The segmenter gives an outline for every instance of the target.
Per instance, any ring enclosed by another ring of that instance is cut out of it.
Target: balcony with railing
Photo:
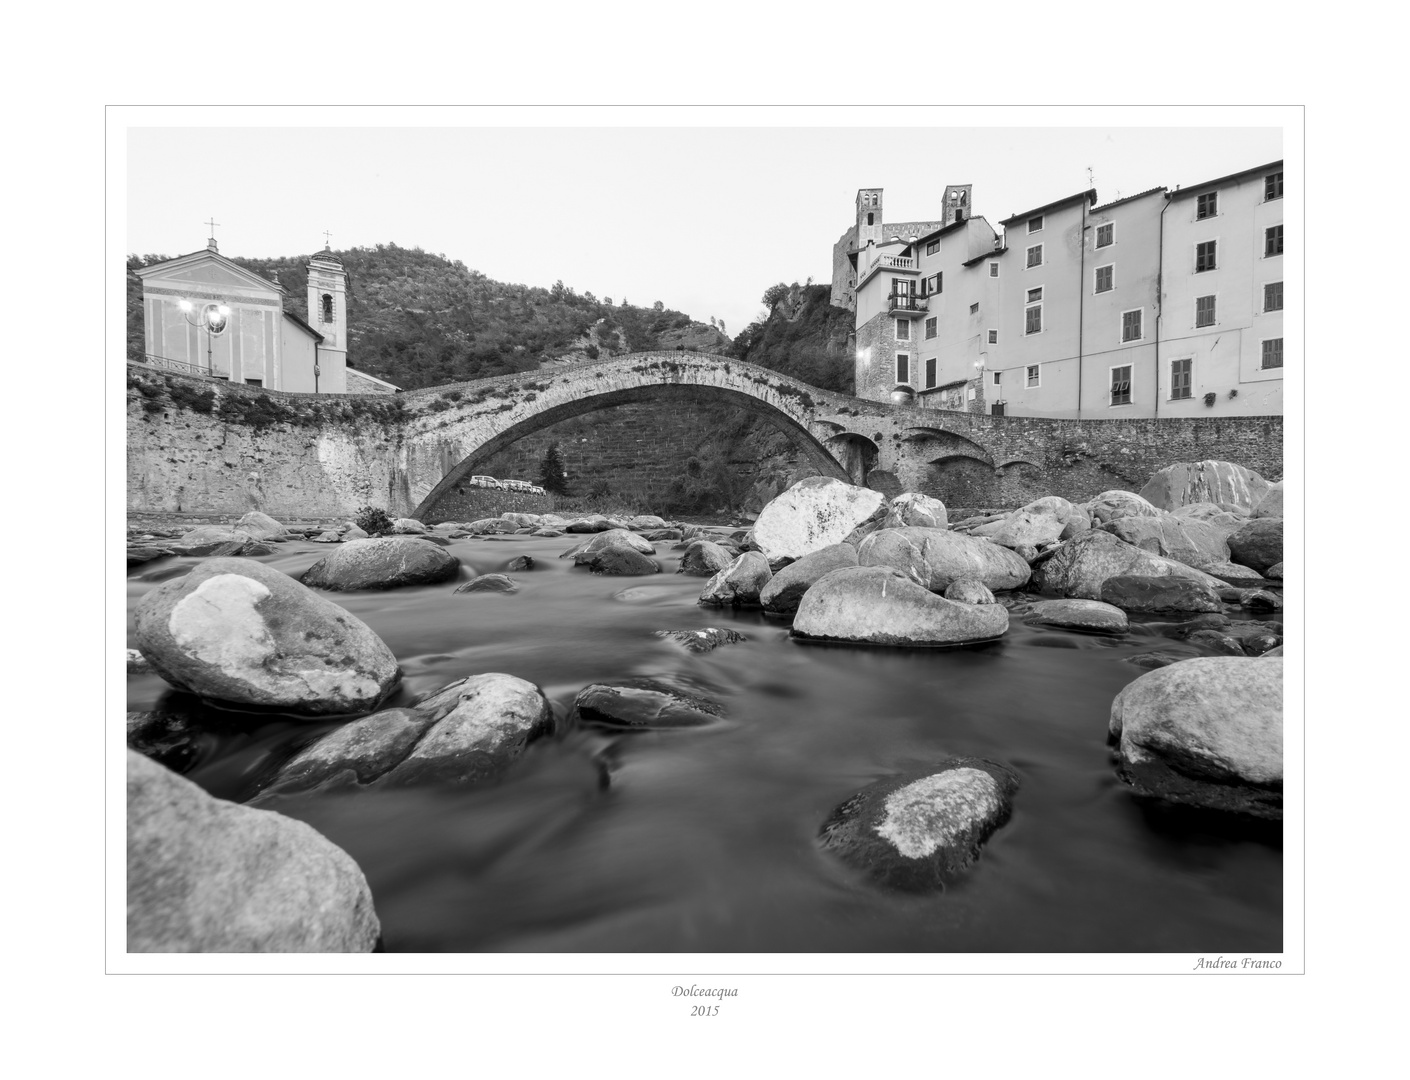
[[[916,318],[928,313],[928,297],[905,293],[893,293],[888,298],[888,313],[901,318]]]
[[[228,381],[228,377],[222,373],[213,373],[205,367],[152,354],[144,354],[144,362],[155,368],[204,377],[224,380]]]
[[[859,267],[859,276],[858,287],[862,286],[879,272],[884,271],[918,274],[917,262],[915,258],[881,253],[873,255],[873,260],[864,267]]]

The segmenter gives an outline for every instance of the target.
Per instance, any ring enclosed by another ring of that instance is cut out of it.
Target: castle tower
[[[947,185],[944,191],[943,202],[944,212],[943,225],[948,226],[959,220],[965,220],[971,217],[972,209],[970,200],[972,184]]]
[[[859,189],[856,202],[857,220],[856,247],[860,250],[865,249],[870,240],[879,244],[882,240],[882,189]]]
[[[324,250],[311,257],[308,267],[308,302],[309,324],[324,338],[318,345],[318,363],[321,392],[346,393],[347,325],[347,273],[338,259],[326,245]]]

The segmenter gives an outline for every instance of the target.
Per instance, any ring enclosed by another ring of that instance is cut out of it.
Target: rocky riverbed
[[[707,527],[649,517],[510,515],[470,522],[393,521],[386,536],[370,537],[350,521],[292,530],[262,514],[189,530],[129,530],[129,948],[187,951],[521,948],[767,951],[905,948],[1071,950],[1280,947],[1282,488],[1226,462],[1195,462],[1164,469],[1140,493],[1114,490],[1080,506],[1052,496],[1017,509],[954,519],[941,502],[913,492],[894,497],[820,477],[801,481],[766,505],[750,528]],[[1114,910],[1116,895],[1149,897],[1148,911]],[[1209,873],[1189,877],[1184,863],[1197,850]],[[273,844],[284,854],[256,866],[250,855]]]

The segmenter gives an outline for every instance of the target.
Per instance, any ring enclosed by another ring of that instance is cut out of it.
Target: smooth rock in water
[[[532,570],[535,565],[535,561],[532,556],[524,555],[511,560],[506,567],[506,572],[520,572]]]
[[[880,884],[912,891],[927,891],[939,888],[974,862],[987,839],[1009,819],[1018,777],[1007,767],[985,759],[957,758],[944,761],[926,775],[893,778],[868,786],[835,809],[820,830],[821,848]]]
[[[540,515],[528,513],[507,512],[500,515],[501,520],[512,525],[517,529],[522,528],[534,528],[542,524],[542,519]]]
[[[860,566],[836,570],[819,579],[805,594],[794,618],[792,633],[796,638],[860,642],[896,646],[927,646],[957,644],[997,638],[1008,630],[1008,611],[1001,605],[974,605],[953,602],[936,595],[888,566]]]
[[[367,952],[373,950],[381,931],[365,878],[353,859],[309,826],[274,812],[241,806],[211,797],[195,784],[129,750],[127,769],[127,947],[129,952]]]
[[[1282,581],[1284,577],[1284,565],[1281,561],[1268,568],[1265,575],[1267,578],[1275,580]]]
[[[126,673],[130,675],[135,674],[145,674],[150,673],[154,670],[151,664],[143,655],[140,650],[128,648],[126,652]]]
[[[706,606],[755,607],[761,606],[760,595],[769,582],[772,575],[767,560],[760,551],[746,551],[707,582],[697,602]]]
[[[867,537],[858,548],[858,565],[863,566],[891,566],[931,591],[942,593],[955,580],[968,577],[978,578],[992,592],[1018,588],[1028,581],[1031,573],[1028,563],[1018,554],[987,539],[970,536],[950,530],[904,527],[879,531]]]
[[[709,627],[696,630],[655,631],[654,636],[668,640],[680,645],[692,653],[702,653],[709,652],[722,645],[742,642],[748,640],[742,633],[728,628]]]
[[[661,517],[653,515],[636,515],[627,520],[627,527],[633,531],[647,529],[654,530],[667,528],[667,524]]]
[[[1261,501],[1257,503],[1253,511],[1253,518],[1275,517],[1283,518],[1283,481],[1278,481],[1270,486],[1266,494]]]
[[[795,612],[808,589],[819,579],[834,570],[857,566],[857,549],[850,544],[840,543],[813,552],[775,572],[759,594],[759,604],[765,611],[778,615],[787,615]]]
[[[519,587],[508,575],[492,573],[481,575],[457,587],[453,592],[458,593],[492,592],[499,593],[515,593]]]
[[[1253,590],[1241,599],[1241,606],[1252,611],[1278,612],[1283,610],[1283,602],[1280,595],[1269,590]]]
[[[530,535],[539,537],[554,538],[563,536],[565,533],[559,529],[541,526],[531,531]]]
[[[623,529],[609,529],[598,533],[578,548],[575,553],[594,552],[612,547],[626,547],[645,555],[655,555],[656,549],[650,542],[633,532]]]
[[[1230,586],[1242,589],[1257,588],[1267,584],[1266,579],[1250,568],[1230,562],[1208,563],[1198,568]]]
[[[529,742],[552,731],[553,719],[550,704],[538,686],[508,674],[488,673],[457,680],[414,704],[415,713],[434,722],[404,760],[385,775],[387,784],[431,782],[464,783],[490,779],[500,774],[522,754]]]
[[[466,530],[474,535],[483,535],[497,532],[501,523],[500,518],[487,518],[475,520],[465,525]]]
[[[909,526],[936,528],[946,528],[948,523],[946,507],[942,501],[916,492],[905,492],[891,500],[879,528],[895,528]]]
[[[1082,506],[1090,517],[1093,528],[1130,516],[1154,516],[1158,509],[1141,496],[1131,492],[1117,489],[1103,493]]]
[[[341,534],[332,530],[327,530],[312,537],[310,541],[318,543],[338,543],[342,542],[343,538]]]
[[[1230,555],[1226,540],[1229,530],[1206,521],[1179,518],[1164,510],[1152,516],[1136,516],[1118,519],[1101,527],[1128,543],[1154,554],[1172,559],[1208,572],[1208,566],[1226,563]]]
[[[692,540],[686,547],[676,572],[682,574],[711,577],[728,567],[733,560],[733,556],[725,549],[718,544],[707,540]]]
[[[1031,608],[1024,621],[1030,624],[1043,625],[1105,633],[1126,633],[1129,629],[1129,620],[1121,609],[1110,604],[1095,600],[1073,599],[1061,599],[1036,602]]]
[[[565,533],[579,533],[602,532],[613,528],[614,524],[601,515],[592,515],[567,522],[562,528]]]
[[[1242,657],[1247,655],[1241,644],[1234,638],[1218,630],[1212,629],[1198,629],[1189,633],[1185,639],[1189,643],[1222,655]]]
[[[574,712],[579,722],[589,726],[636,730],[703,726],[716,722],[725,711],[716,703],[652,680],[638,679],[619,684],[592,684],[580,691],[575,700]]]
[[[1035,501],[996,520],[983,522],[966,529],[971,536],[982,536],[997,544],[1015,550],[1051,546],[1066,534],[1075,534],[1091,527],[1086,511],[1059,497],[1050,496]]]
[[[425,524],[416,519],[408,518],[398,518],[392,520],[392,527],[391,532],[396,535],[418,535],[431,532]]]
[[[600,548],[594,551],[580,552],[574,555],[575,565],[588,567],[592,573],[616,576],[639,576],[660,573],[659,563],[649,557],[623,544]]]
[[[996,604],[995,595],[976,577],[966,577],[954,580],[943,592],[944,598],[958,603],[977,604]]]
[[[1266,495],[1271,485],[1256,472],[1229,462],[1213,460],[1171,465],[1154,473],[1139,494],[1158,509],[1171,510],[1193,503],[1231,504],[1251,512]]]
[[[1232,622],[1224,631],[1229,637],[1237,641],[1247,655],[1254,656],[1264,655],[1273,648],[1282,644],[1281,626],[1271,628],[1269,624],[1253,621]]]
[[[1101,529],[1093,529],[1061,545],[1048,560],[1034,569],[1033,582],[1039,589],[1068,597],[1100,599],[1102,586],[1108,578],[1121,575],[1157,577],[1174,576],[1202,583],[1212,589],[1218,589],[1220,582],[1210,575],[1181,563],[1145,552]]]
[[[309,567],[299,579],[307,586],[338,591],[370,589],[381,590],[453,580],[459,573],[459,560],[439,546],[420,538],[378,538],[347,542]]]
[[[359,527],[351,523],[346,523],[345,528],[340,531],[341,538],[345,541],[349,541],[359,539],[369,539],[369,534]]]
[[[224,558],[239,557],[255,557],[273,554],[274,549],[265,543],[249,539],[240,534],[236,534],[236,539],[224,541],[213,540],[191,543],[179,542],[173,546],[176,554],[187,556]]]
[[[770,563],[782,558],[799,559],[810,553],[843,541],[857,527],[870,519],[884,515],[885,498],[881,492],[845,483],[837,479],[813,476],[800,480],[763,507],[752,530],[754,542]]]
[[[1142,793],[1172,801],[1280,820],[1282,815],[1283,755],[1283,662],[1281,658],[1214,658],[1195,658],[1145,674],[1124,688],[1112,703],[1109,733],[1118,743],[1119,777]]]
[[[127,549],[127,568],[131,568],[151,561],[176,554],[172,548],[141,545],[134,546],[130,544]]]
[[[138,646],[161,676],[173,685],[208,698],[244,705],[268,706],[310,716],[374,710],[401,677],[396,658],[376,634],[345,609],[323,598],[285,574],[262,564],[238,559],[209,559],[184,576],[166,582],[144,596],[135,611]]]
[[[342,774],[349,772],[358,783],[367,784],[377,779],[402,761],[433,721],[429,716],[404,707],[383,711],[349,722],[303,749],[281,768],[273,783],[262,794],[312,788]]]
[[[1179,577],[1155,577],[1131,575],[1117,575],[1106,579],[1101,585],[1101,601],[1126,611],[1147,612],[1175,611],[1220,612],[1224,608],[1221,598],[1215,590],[1206,584]]]
[[[1228,537],[1232,562],[1248,567],[1261,574],[1283,561],[1283,519],[1279,517],[1266,517],[1252,519]]]
[[[1160,651],[1153,651],[1130,656],[1125,658],[1127,662],[1146,669],[1157,669],[1188,658],[1184,656]]]
[[[233,526],[235,530],[243,532],[253,539],[258,540],[267,540],[284,536],[287,531],[286,527],[270,516],[259,511],[250,511],[241,517]]]

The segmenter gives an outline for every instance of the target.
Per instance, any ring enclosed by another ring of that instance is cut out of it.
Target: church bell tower
[[[347,342],[347,274],[340,261],[326,245],[324,250],[313,256],[308,265],[308,302],[309,324],[325,338],[318,346],[319,366],[325,374],[344,371],[346,366]]]

